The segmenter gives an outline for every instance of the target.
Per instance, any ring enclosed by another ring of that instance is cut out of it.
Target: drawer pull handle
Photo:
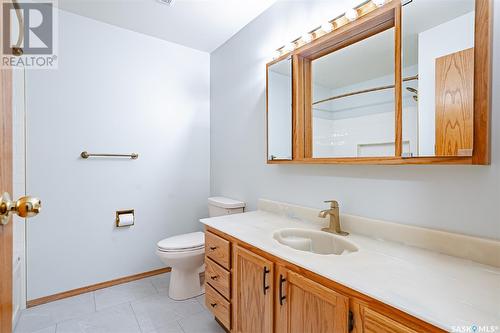
[[[217,305],[217,303],[210,303],[210,304],[214,309]]]
[[[209,277],[213,280],[217,280],[219,277],[219,275],[213,275],[215,276],[211,276]]]
[[[217,249],[217,246],[211,246],[210,249],[211,250],[213,251]]]
[[[270,271],[267,267],[264,267],[263,274],[263,291],[264,295],[266,295],[266,291],[271,287],[267,285],[266,284],[266,275],[271,272]]]
[[[284,276],[280,274],[280,279],[279,284],[280,282],[279,289],[279,302],[281,306],[283,305],[284,301],[286,298],[287,297],[283,295],[283,283],[287,280],[283,277]]]

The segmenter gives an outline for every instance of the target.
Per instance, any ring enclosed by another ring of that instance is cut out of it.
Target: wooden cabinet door
[[[474,94],[474,48],[472,48],[441,57],[436,59],[436,103],[435,136],[436,136],[435,149],[436,156],[472,156],[473,142]]]
[[[234,332],[243,333],[273,333],[273,277],[274,271],[272,262],[236,245],[234,248],[233,267],[234,280],[233,281],[233,326]]]
[[[286,316],[283,311],[276,310],[277,315],[276,320],[280,322],[276,326],[277,332],[298,333],[348,333],[348,315],[349,311],[348,298],[320,284],[306,278],[292,271],[287,271],[285,278],[281,272],[278,277],[279,285],[277,285],[278,290],[276,301],[282,303],[278,306],[286,307]]]

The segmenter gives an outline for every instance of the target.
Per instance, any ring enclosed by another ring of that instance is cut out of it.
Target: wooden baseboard
[[[169,267],[155,270],[141,273],[112,280],[95,284],[63,292],[56,294],[43,297],[27,301],[27,306],[28,308],[58,300],[78,295],[85,293],[90,292],[109,287],[133,281],[152,276],[170,272],[172,268]]]

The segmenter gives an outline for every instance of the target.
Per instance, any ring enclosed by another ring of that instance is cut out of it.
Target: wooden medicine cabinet
[[[491,49],[492,25],[492,0],[465,0],[460,2],[415,0],[411,1],[392,0],[385,3],[369,1],[313,31],[278,50],[280,54],[276,59],[267,64],[267,159],[269,164],[296,163],[345,164],[467,164],[490,165]]]

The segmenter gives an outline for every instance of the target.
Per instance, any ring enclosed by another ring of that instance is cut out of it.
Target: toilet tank
[[[232,214],[243,213],[245,205],[245,203],[240,201],[228,198],[222,197],[210,197],[208,199],[209,217],[213,217]]]

